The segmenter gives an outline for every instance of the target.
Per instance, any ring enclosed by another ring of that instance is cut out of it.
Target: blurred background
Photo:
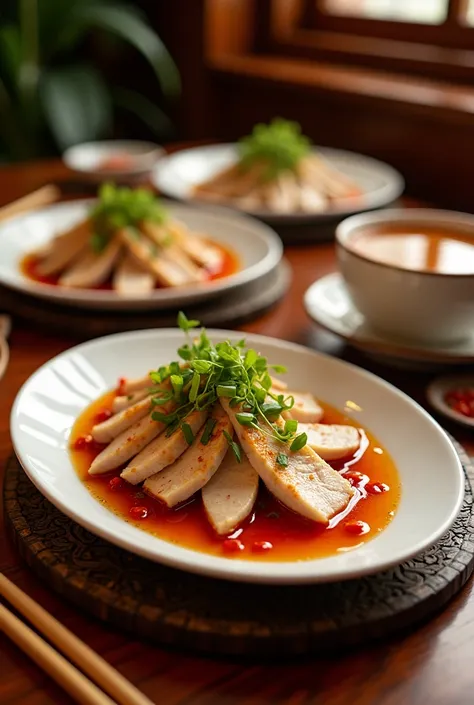
[[[300,122],[304,131],[317,143],[359,151],[390,162],[406,176],[408,193],[434,203],[470,211],[474,210],[474,0],[169,0],[0,0],[0,159],[5,162],[54,156],[75,143],[108,137],[149,139],[161,142],[193,140],[233,140],[249,131],[254,123],[279,115]]]

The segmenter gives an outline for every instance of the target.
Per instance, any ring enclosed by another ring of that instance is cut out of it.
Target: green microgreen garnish
[[[287,455],[283,453],[279,453],[276,458],[276,463],[281,466],[283,467],[287,467],[288,465],[288,457]]]
[[[153,410],[151,418],[167,425],[167,436],[179,428],[189,426],[186,420],[190,413],[210,409],[220,398],[225,399],[236,412],[236,420],[244,426],[251,427],[288,446],[292,452],[301,449],[308,441],[305,433],[297,435],[298,421],[290,419],[283,420],[281,416],[283,412],[291,409],[294,404],[294,397],[272,391],[272,381],[268,369],[276,369],[281,373],[286,369],[281,366],[269,366],[266,358],[253,349],[245,347],[245,341],[234,343],[227,341],[212,344],[203,328],[199,331],[194,330],[200,325],[198,321],[189,319],[181,311],[178,316],[178,325],[186,336],[185,342],[177,351],[183,362],[174,361],[149,374],[155,388],[151,387]],[[209,442],[216,422],[212,418],[207,421],[200,441],[205,445]],[[226,437],[237,458],[241,448],[230,438]],[[168,386],[161,389],[155,387],[166,381]],[[286,454],[282,451],[279,457]]]
[[[127,228],[130,234],[138,238],[140,234],[137,229],[142,221],[146,221],[161,224],[165,223],[167,219],[167,213],[153,192],[144,188],[133,189],[126,187],[119,187],[111,183],[105,183],[100,188],[98,194],[98,201],[89,214],[94,231],[90,239],[92,249],[96,252],[101,252],[106,246],[114,232],[123,228]]]
[[[235,442],[234,442],[232,438],[228,433],[228,432],[224,430],[223,433],[226,439],[229,446],[233,452],[238,462],[240,463],[242,459],[240,446]]]
[[[287,170],[294,170],[301,159],[310,152],[310,140],[302,134],[301,129],[298,123],[275,117],[269,124],[256,124],[251,134],[241,139],[238,144],[241,165],[245,170],[251,167],[256,163],[262,163],[267,167],[262,178],[267,181],[273,179],[281,172]]]
[[[295,437],[290,446],[290,450],[294,452],[299,450],[305,446],[307,442],[307,435],[306,433],[302,433]]]

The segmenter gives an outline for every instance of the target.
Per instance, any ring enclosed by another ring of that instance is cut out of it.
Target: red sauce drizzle
[[[231,250],[213,241],[208,240],[209,244],[220,250],[223,256],[221,267],[207,274],[208,281],[212,281],[229,276],[239,271],[241,267],[238,256]],[[59,286],[59,282],[60,274],[45,276],[39,274],[38,269],[41,259],[33,254],[29,254],[22,259],[20,265],[21,272],[28,278],[39,283],[54,286]],[[96,290],[113,290],[112,278],[102,284],[92,288]],[[157,283],[154,288],[159,289],[163,287]]]
[[[71,449],[73,463],[79,475],[91,493],[112,511],[135,525],[168,541],[206,553],[228,557],[232,559],[294,561],[326,556],[352,549],[371,539],[386,527],[393,517],[400,499],[400,480],[392,459],[370,432],[361,428],[363,436],[361,447],[353,457],[330,464],[345,475],[357,489],[357,495],[350,508],[332,520],[328,528],[304,519],[286,508],[261,485],[254,511],[237,530],[226,537],[217,537],[207,520],[199,493],[178,507],[170,510],[142,492],[141,488],[130,485],[119,478],[119,470],[103,475],[88,476],[87,469],[102,447],[95,444],[79,442],[80,450]],[[98,414],[110,408],[116,392],[110,392],[87,408],[76,422],[71,435],[71,447],[80,439],[88,436]],[[325,423],[349,424],[360,428],[350,417],[323,403]],[[380,485],[381,491],[367,492],[364,488],[369,484]]]

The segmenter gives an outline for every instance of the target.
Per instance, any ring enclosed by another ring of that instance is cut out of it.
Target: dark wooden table
[[[0,570],[60,620],[160,705],[263,705],[267,703],[285,703],[289,705],[447,705],[472,705],[474,689],[474,598],[471,581],[442,614],[411,633],[357,651],[283,664],[244,662],[228,659],[210,659],[161,649],[132,639],[79,612],[50,592],[23,564],[2,531],[0,538]],[[293,285],[285,300],[272,312],[246,326],[246,330],[310,345],[368,368],[397,385],[422,403],[428,377],[419,373],[398,372],[375,365],[311,324],[303,310],[302,297],[305,290],[314,280],[335,268],[334,248],[330,243],[315,246],[287,247],[286,254],[294,273]],[[74,344],[73,339],[33,332],[25,325],[14,322],[11,344],[11,362],[5,378],[0,384],[0,478],[3,474],[3,465],[11,450],[9,434],[9,412],[15,396],[22,383],[45,361]],[[68,705],[72,701],[19,650],[0,634],[0,705]],[[46,162],[0,169],[0,206],[50,181],[67,177],[65,169],[57,162]],[[458,427],[445,423],[448,430],[473,454],[474,438]]]

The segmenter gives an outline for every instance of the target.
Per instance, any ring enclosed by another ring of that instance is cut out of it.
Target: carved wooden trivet
[[[209,652],[261,656],[286,656],[355,645],[411,627],[440,610],[463,586],[473,571],[474,555],[473,466],[460,446],[456,444],[466,475],[466,491],[462,509],[453,527],[433,548],[393,569],[362,579],[324,585],[289,587],[256,586],[209,579],[168,568],[131,554],[93,535],[61,513],[36,490],[13,455],[7,463],[4,490],[5,514],[9,531],[21,554],[31,568],[56,591],[80,607],[120,629],[162,643]]]

